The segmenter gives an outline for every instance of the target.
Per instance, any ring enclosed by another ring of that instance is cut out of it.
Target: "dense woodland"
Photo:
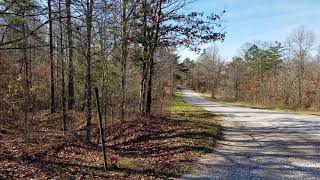
[[[172,93],[175,86],[175,72],[177,68],[177,58],[174,48],[181,45],[197,51],[197,45],[218,40],[223,40],[225,34],[219,30],[220,15],[211,15],[207,17],[202,13],[195,12],[183,13],[182,9],[190,3],[184,0],[154,1],[143,0],[134,2],[125,0],[121,1],[113,0],[89,1],[53,0],[45,1],[28,0],[22,1],[6,0],[1,2],[1,41],[0,46],[1,54],[1,119],[5,122],[18,123],[22,121],[27,126],[35,112],[42,110],[50,109],[50,113],[63,112],[63,122],[62,127],[67,130],[68,110],[85,111],[87,120],[87,141],[90,142],[90,129],[95,103],[93,96],[93,88],[98,86],[101,96],[101,106],[104,117],[119,117],[121,122],[125,121],[128,116],[141,116],[160,113],[164,110],[167,98]],[[10,117],[14,117],[15,121],[11,121]]]
[[[320,106],[319,102],[320,94],[320,58],[315,37],[315,33],[304,27],[298,27],[291,32],[284,42],[269,42],[257,41],[244,44],[241,48],[239,55],[230,59],[223,58],[220,54],[217,46],[208,49],[201,55],[197,61],[185,60],[180,67],[184,72],[180,79],[187,79],[188,83],[198,91],[210,93],[212,98],[230,101],[240,101],[249,103],[298,109],[319,110]]]
[[[200,12],[185,12],[184,7],[192,5],[192,1],[182,0],[45,0],[0,0],[0,122],[1,158],[1,178],[8,178],[9,170],[5,168],[10,166],[20,168],[19,173],[24,172],[28,173],[33,172],[26,163],[42,163],[41,168],[53,165],[53,169],[47,169],[34,174],[42,176],[44,172],[52,172],[59,177],[66,172],[56,167],[57,161],[69,159],[63,156],[55,160],[43,160],[53,156],[47,148],[49,143],[56,152],[68,154],[66,149],[73,148],[83,157],[86,153],[90,157],[101,139],[107,138],[108,150],[119,154],[119,146],[124,145],[139,131],[140,125],[147,128],[153,129],[158,125],[154,122],[149,124],[154,117],[165,117],[169,112],[170,102],[180,75],[178,58],[175,52],[177,47],[183,46],[195,51],[199,51],[198,47],[202,44],[224,40],[225,34],[221,27],[221,17],[225,12],[223,11],[208,15]],[[83,148],[66,145],[78,140]],[[99,117],[101,117],[102,127],[99,134]],[[21,178],[26,177],[19,174],[15,178]],[[84,164],[77,160],[74,164]],[[64,167],[70,167],[69,161]],[[7,163],[6,154],[10,157]],[[166,126],[171,126],[169,121]],[[84,173],[82,168],[79,173]]]

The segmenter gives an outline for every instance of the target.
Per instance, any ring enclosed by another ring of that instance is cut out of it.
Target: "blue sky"
[[[190,6],[186,7],[185,11],[197,11],[204,12],[208,14],[219,12],[225,9],[227,13],[223,16],[225,31],[227,32],[225,41],[222,43],[216,43],[220,50],[221,55],[226,58],[230,58],[238,54],[241,47],[244,43],[259,40],[272,42],[277,40],[281,42],[286,40],[286,39],[295,28],[303,25],[306,29],[314,31],[316,35],[320,37],[320,0],[198,0]],[[195,53],[182,48],[179,48],[177,52],[181,57],[182,60],[189,56],[192,59],[196,59],[198,55]],[[207,47],[211,45],[206,45],[203,47]]]

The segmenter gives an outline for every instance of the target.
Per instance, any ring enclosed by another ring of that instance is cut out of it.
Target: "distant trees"
[[[307,59],[310,54],[311,48],[313,47],[315,40],[315,36],[313,32],[312,31],[308,31],[303,27],[299,27],[298,29],[294,30],[288,39],[288,46],[291,57],[293,60],[296,67],[297,74],[298,88],[298,106],[301,108],[303,104],[303,100],[304,88],[303,82],[305,73],[305,63]]]
[[[264,82],[272,79],[272,78],[277,76],[278,69],[281,65],[282,60],[281,57],[281,51],[283,50],[283,46],[280,43],[276,42],[270,44],[266,43],[248,44],[248,48],[245,50],[243,59],[245,64],[245,71],[246,83],[245,85],[249,90],[247,94],[256,102],[265,102],[269,99],[274,97],[274,95],[270,94],[270,90],[266,89],[266,85]],[[269,86],[274,86],[276,82],[274,81],[267,85]]]
[[[228,65],[227,63],[226,76],[226,86],[230,87],[230,91],[229,94],[233,94],[233,97],[236,102],[239,99],[241,83],[242,84],[244,80],[245,63],[241,57],[234,57]]]
[[[188,69],[189,75],[189,84],[193,86],[196,90],[209,93],[216,92],[215,97],[230,101],[240,101],[275,106],[273,105],[304,109],[319,109],[319,88],[320,84],[319,77],[319,56],[314,52],[315,36],[313,32],[305,29],[304,27],[299,27],[292,32],[284,43],[276,42],[272,43],[259,41],[245,44],[240,55],[232,58],[221,65],[222,69],[221,74],[217,73],[218,63],[216,56],[210,56],[207,51],[199,57],[194,66]],[[219,77],[219,82],[213,84],[215,77]],[[215,84],[218,86],[215,92],[211,87]],[[181,67],[185,62],[180,64]]]
[[[233,57],[230,61],[221,64],[223,71],[220,72],[219,79],[220,83],[216,83],[218,86],[217,91],[220,96],[228,100],[237,100],[248,101],[256,103],[268,103],[272,102],[278,98],[277,91],[275,88],[279,86],[279,80],[283,64],[283,55],[284,47],[280,42],[270,43],[262,43],[259,42],[255,43],[249,43],[245,45],[242,56]],[[215,69],[207,65],[206,66],[210,72],[215,72]],[[214,78],[206,75],[212,79],[216,79]]]
[[[175,75],[178,77],[176,77],[180,83],[181,84],[189,81],[191,86],[194,86],[195,82],[196,84],[195,79],[192,78],[195,77],[191,74],[195,73],[193,71],[195,64],[195,62],[189,58],[187,58],[183,60],[184,61],[180,63],[178,67],[179,67],[179,73]]]
[[[194,81],[196,89],[207,90],[211,91],[211,97],[215,99],[215,94],[217,89],[220,85],[221,80],[222,78],[222,74],[224,70],[224,63],[225,63],[222,58],[219,54],[218,49],[217,47],[214,47],[207,49],[200,57],[194,68],[194,74],[195,76],[193,81]]]

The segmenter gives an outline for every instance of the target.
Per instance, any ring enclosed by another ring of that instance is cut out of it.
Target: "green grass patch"
[[[188,128],[188,133],[184,136],[177,139],[177,144],[183,144],[191,150],[192,155],[192,159],[196,160],[200,156],[211,151],[216,142],[216,140],[220,138],[222,134],[222,127],[217,121],[216,115],[198,106],[193,105],[185,102],[181,91],[177,91],[172,99],[171,108],[171,114],[172,118],[176,119],[179,123]],[[178,167],[181,169],[178,171],[184,171],[188,172],[195,168],[195,163],[178,162]]]
[[[212,146],[214,142],[215,138],[221,136],[221,132],[222,128],[220,124],[217,121],[216,115],[210,112],[209,112],[202,108],[185,102],[181,91],[177,91],[174,96],[173,99],[172,103],[171,110],[173,117],[175,117],[180,120],[186,122],[191,126],[195,128],[199,128],[197,129],[202,132],[204,135],[200,141],[207,143],[206,145],[211,146]]]

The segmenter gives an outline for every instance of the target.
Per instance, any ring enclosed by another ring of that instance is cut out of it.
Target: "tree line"
[[[284,42],[272,42],[256,41],[243,45],[239,55],[227,60],[220,55],[217,47],[208,48],[195,62],[188,59],[179,64],[182,70],[181,79],[186,82],[198,91],[211,93],[212,98],[216,98],[231,101],[239,101],[272,106],[278,106],[301,109],[319,110],[320,106],[319,102],[320,94],[320,73],[319,68],[320,66],[319,51],[316,46],[315,33],[303,27],[299,27],[293,31]]]
[[[221,29],[221,17],[225,12],[209,15],[199,12],[184,13],[183,8],[189,5],[193,1],[181,0],[139,0],[135,1],[123,0],[31,0],[2,0],[0,4],[0,89],[0,113],[3,125],[8,124],[18,127],[27,135],[30,130],[30,124],[37,112],[49,109],[51,114],[62,113],[62,126],[64,131],[69,130],[70,113],[81,111],[85,112],[86,122],[86,143],[91,141],[94,107],[92,89],[97,86],[100,92],[101,110],[107,126],[118,120],[122,124],[131,117],[148,117],[164,111],[169,98],[175,86],[178,63],[175,48],[179,46],[184,46],[197,52],[201,44],[224,40],[225,34]],[[124,130],[120,127],[119,131]]]

